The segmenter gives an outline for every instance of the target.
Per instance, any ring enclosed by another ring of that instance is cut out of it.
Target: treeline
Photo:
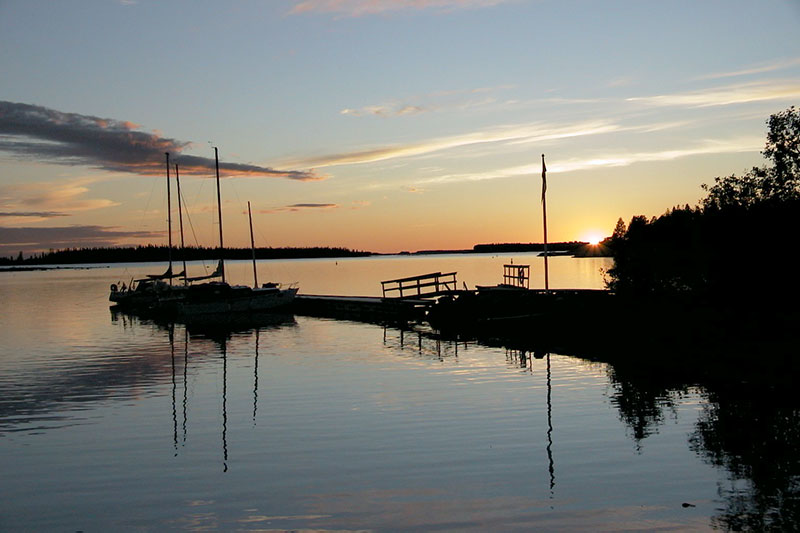
[[[702,186],[707,193],[698,205],[675,208],[658,217],[634,216],[627,227],[621,219],[608,243],[616,263],[608,272],[610,288],[622,294],[645,295],[684,295],[728,302],[764,299],[791,301],[788,297],[800,293],[794,250],[800,223],[800,111],[792,107],[770,117],[766,148],[762,153],[771,162],[769,166],[754,168],[742,176],[716,177],[713,185]]]
[[[0,258],[0,265],[39,265],[144,262],[166,262],[169,255],[169,247],[159,245],[140,245],[133,247],[113,247],[73,248],[46,252],[23,258],[21,253],[18,257]],[[311,247],[287,248],[256,248],[256,259],[279,259],[355,257],[370,256],[372,252],[358,251],[336,247]],[[220,251],[216,248],[192,246],[182,250],[172,249],[172,261],[212,260],[220,258]],[[223,253],[224,259],[252,259],[251,248],[224,248]]]
[[[527,252],[544,251],[544,243],[496,243],[494,244],[477,244],[473,246],[473,251],[477,253],[518,253]],[[548,252],[572,252],[577,250],[586,245],[586,243],[578,241],[548,243]]]

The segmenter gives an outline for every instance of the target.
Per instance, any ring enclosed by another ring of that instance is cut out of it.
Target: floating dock
[[[359,296],[311,295],[298,294],[295,298],[291,310],[298,314],[354,320],[379,323],[413,323],[427,320],[427,314],[438,298],[445,296],[451,297],[461,292],[457,288],[456,272],[443,273],[436,272],[417,276],[381,281],[382,297]]]
[[[367,297],[324,295],[302,295],[298,294],[293,301],[291,310],[295,313],[303,315],[325,317],[379,323],[407,323],[424,321],[428,310],[436,301],[427,299]]]

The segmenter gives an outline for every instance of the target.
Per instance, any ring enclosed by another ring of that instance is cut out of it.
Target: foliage
[[[719,298],[723,296],[734,297],[755,291],[766,291],[768,285],[782,291],[799,291],[794,271],[786,258],[792,247],[792,230],[800,227],[800,111],[792,107],[770,117],[766,148],[762,153],[772,162],[771,166],[753,169],[742,176],[716,177],[713,186],[702,186],[707,193],[698,206],[675,208],[649,221],[643,216],[634,216],[627,229],[618,221],[611,241],[616,265],[608,271],[610,288],[619,292],[638,294],[667,294],[684,293]]]
[[[766,146],[762,154],[773,163],[771,167],[754,168],[741,177],[733,175],[721,178],[717,177],[713,186],[702,185],[709,195],[701,201],[705,210],[713,210],[740,208],[747,209],[764,202],[778,203],[800,198],[800,110],[790,106],[787,110],[772,115],[768,121],[769,129]]]

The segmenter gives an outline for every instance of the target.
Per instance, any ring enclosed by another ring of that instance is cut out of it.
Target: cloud
[[[390,117],[397,117],[432,112],[472,110],[476,108],[499,104],[497,98],[488,95],[504,90],[513,89],[515,85],[501,85],[492,87],[482,87],[471,89],[440,91],[424,95],[411,96],[408,100],[416,101],[416,103],[409,103],[405,100],[399,100],[387,103],[365,106],[358,108],[346,108],[341,110],[339,114],[361,117],[369,116]],[[507,106],[508,101],[500,103]]]
[[[592,121],[563,126],[556,126],[538,123],[506,126],[460,135],[430,139],[422,142],[387,146],[305,159],[298,164],[319,167],[369,163],[396,158],[425,155],[430,153],[478,144],[499,142],[512,143],[525,143],[540,142],[564,138],[620,131],[621,127],[607,121]]]
[[[759,137],[745,137],[736,139],[722,140],[708,140],[692,147],[651,152],[622,153],[612,154],[602,157],[579,158],[556,162],[547,161],[547,169],[548,175],[568,172],[630,166],[637,163],[667,161],[699,155],[751,152],[758,152],[764,141]],[[419,183],[432,184],[451,183],[509,178],[534,175],[541,175],[541,164],[537,162],[532,164],[493,170],[479,173],[451,174],[420,180]]]
[[[435,9],[441,11],[452,11],[458,9],[488,7],[500,4],[511,0],[305,0],[297,2],[288,14],[295,15],[314,13],[334,13],[353,17],[376,14],[393,11]]]
[[[753,83],[732,85],[728,86],[674,94],[643,97],[628,98],[627,101],[659,107],[704,107],[721,106],[773,100],[790,100],[800,98],[800,82],[786,82],[764,81]]]
[[[0,227],[0,255],[16,254],[20,251],[31,253],[57,249],[87,247],[107,247],[119,245],[121,242],[133,239],[150,239],[163,237],[163,233],[159,232],[135,231],[121,231],[116,228],[99,226],[84,225],[80,226],[50,227],[43,228],[31,227],[20,227],[16,228]]]
[[[260,211],[260,213],[269,214],[283,212],[296,212],[306,210],[318,210],[335,209],[341,207],[337,204],[331,203],[298,203],[289,205]]]
[[[339,114],[357,116],[363,116],[372,115],[385,117],[400,116],[422,113],[429,110],[421,106],[416,105],[394,104],[367,106],[360,109],[353,109],[347,108],[342,110]]]
[[[749,68],[726,72],[708,74],[697,78],[698,80],[719,79],[724,78],[745,76],[753,74],[759,74],[789,68],[800,65],[800,58],[793,58],[795,59],[782,60],[767,64],[763,64]]]
[[[58,217],[71,216],[67,213],[63,213],[48,211],[43,212],[0,212],[0,218],[11,217],[25,217],[48,218],[53,218]]]
[[[357,210],[369,206],[371,202],[362,200],[355,200],[357,201],[352,201],[349,207],[334,203],[299,203],[258,211],[261,213],[266,214],[270,214],[286,212],[297,212],[306,211],[327,210],[345,208],[352,210]]]
[[[57,216],[67,216],[73,212],[92,210],[119,205],[120,204],[108,199],[84,197],[89,191],[88,185],[97,179],[90,178],[82,178],[63,182],[24,183],[0,186],[0,207],[8,213],[16,212],[32,213],[28,215],[12,215],[17,217],[24,216],[38,217],[39,219],[50,218]]]
[[[0,101],[0,151],[8,152],[18,157],[57,164],[87,166],[111,171],[133,173],[141,175],[161,175],[164,171],[165,151],[175,155],[173,161],[179,163],[183,174],[208,175],[214,170],[214,159],[181,154],[190,143],[136,130],[138,125],[120,120],[63,112],[40,106],[4,101]],[[226,175],[274,177],[303,181],[319,180],[324,178],[309,171],[281,170],[255,165],[222,162],[219,167]]]

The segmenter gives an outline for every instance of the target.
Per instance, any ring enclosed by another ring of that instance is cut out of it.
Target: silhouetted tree
[[[716,177],[713,186],[704,185],[707,194],[698,207],[676,208],[648,221],[644,216],[634,216],[623,236],[616,239],[613,248],[615,264],[609,271],[609,287],[621,293],[644,294],[670,294],[681,293],[704,296],[738,298],[774,293],[783,297],[789,292],[800,292],[794,271],[785,258],[793,237],[792,230],[800,226],[800,112],[793,107],[770,117],[766,148],[762,153],[772,162],[771,166],[752,169],[742,176]],[[622,228],[618,222],[615,234]]]
[[[612,240],[618,240],[623,239],[625,235],[627,230],[624,220],[620,217],[617,222],[613,231],[612,236]]]
[[[703,207],[708,210],[716,210],[736,208],[748,209],[762,202],[782,202],[800,199],[800,110],[791,107],[787,110],[772,115],[768,121],[769,128],[766,146],[762,153],[772,163],[772,167],[755,167],[741,177],[734,175],[716,178],[713,186],[704,185],[701,187],[709,193],[702,201]]]

